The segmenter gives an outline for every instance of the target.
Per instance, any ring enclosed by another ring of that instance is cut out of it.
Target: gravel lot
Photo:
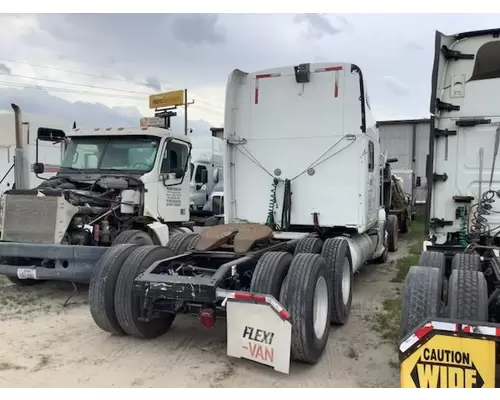
[[[68,306],[62,306],[72,292],[71,285],[48,283],[33,287],[17,288],[1,276],[0,281],[0,387],[399,387],[396,345],[399,330],[399,300],[401,283],[409,263],[413,262],[417,251],[412,238],[401,238],[398,252],[392,253],[388,264],[366,266],[355,277],[352,315],[345,326],[331,329],[327,350],[319,363],[313,366],[292,363],[290,375],[280,374],[267,367],[244,360],[230,358],[225,355],[225,322],[219,320],[216,329],[207,330],[200,327],[197,318],[187,315],[178,316],[170,332],[155,340],[143,341],[128,337],[114,337],[100,330],[93,322],[87,305],[87,290],[83,286],[69,301]]]

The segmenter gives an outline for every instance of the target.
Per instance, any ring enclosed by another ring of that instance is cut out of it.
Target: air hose
[[[281,228],[276,224],[274,214],[277,203],[276,194],[277,186],[281,181],[277,178],[273,178],[273,181],[271,191],[271,196],[269,201],[268,212],[266,223],[266,225],[270,227],[275,230],[281,230],[285,231],[289,229],[290,225],[291,217],[291,181],[288,179],[283,180],[284,186],[284,194],[282,211],[281,222]]]
[[[459,239],[459,243],[462,248],[467,248],[468,244],[467,227],[468,223],[467,218],[467,211],[466,207],[463,207],[460,213],[460,222]]]
[[[474,243],[479,244],[480,239],[481,235],[484,235],[488,229],[488,223],[487,216],[491,215],[491,210],[493,206],[495,199],[496,192],[492,190],[487,190],[489,191],[484,192],[479,202],[475,205],[475,209],[472,214],[471,224],[469,232],[469,237],[470,241]]]
[[[275,229],[276,225],[274,215],[275,208],[277,203],[276,200],[276,194],[277,186],[279,182],[278,178],[274,178],[273,181],[271,191],[271,196],[269,201],[268,212],[266,223],[266,225],[272,228],[273,229]]]

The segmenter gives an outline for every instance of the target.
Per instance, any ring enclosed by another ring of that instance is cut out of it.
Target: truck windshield
[[[108,169],[117,170],[123,170],[129,172],[148,172],[153,168],[158,150],[160,138],[140,135],[139,136],[113,137],[73,137],[68,145],[61,168],[84,170],[104,170]]]

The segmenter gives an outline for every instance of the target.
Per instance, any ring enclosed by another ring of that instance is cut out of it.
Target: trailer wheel
[[[455,319],[463,319],[473,321],[488,322],[488,298],[487,283],[483,273],[476,271],[461,269],[457,269],[452,271],[449,281],[448,296],[449,317]]]
[[[259,260],[254,270],[251,281],[250,290],[252,292],[271,295],[278,299],[283,282],[293,259],[293,255],[286,252],[266,252]]]
[[[402,336],[405,336],[425,320],[439,315],[441,304],[441,292],[442,278],[441,271],[436,268],[424,266],[412,266],[407,275],[404,283],[402,305],[401,328]]]
[[[324,351],[328,340],[329,332],[331,286],[329,274],[325,260],[319,254],[301,253],[294,257],[287,276],[286,294],[283,290],[283,297],[279,300],[289,312],[292,324],[291,347],[292,359],[311,364],[317,363]]]
[[[131,229],[133,230],[126,230],[117,235],[115,239],[113,240],[112,245],[113,246],[120,244],[126,244],[149,245],[153,245],[154,243],[152,238],[146,232],[139,230]]]
[[[475,271],[481,271],[481,260],[479,255],[475,253],[456,253],[452,260],[451,267],[452,271],[460,269],[464,270]]]
[[[301,253],[305,253],[320,254],[322,249],[323,243],[321,239],[314,237],[304,237],[299,240],[295,248],[294,255],[300,254]]]
[[[393,215],[388,215],[386,228],[388,233],[388,249],[391,253],[397,251],[398,247],[398,239],[399,227],[398,220],[397,216]]]
[[[90,311],[93,319],[97,326],[103,330],[115,335],[126,335],[117,320],[114,301],[116,284],[118,275],[123,264],[128,257],[137,247],[137,245],[131,244],[121,244],[112,247],[103,254],[96,265],[92,274],[89,287],[88,297]]]
[[[199,233],[180,233],[175,235],[171,238],[167,244],[167,247],[171,249],[176,255],[184,254],[187,251],[193,249],[200,237]]]
[[[155,338],[165,333],[169,329],[175,318],[175,314],[170,314],[147,322],[139,320],[140,313],[142,305],[140,298],[134,295],[132,291],[135,278],[155,262],[167,258],[175,256],[172,250],[168,248],[159,246],[142,246],[135,249],[125,261],[119,273],[116,284],[115,299],[115,306],[117,319],[119,324],[125,333],[138,338],[150,339]]]
[[[335,237],[327,239],[324,243],[321,255],[326,261],[329,272],[332,290],[331,303],[330,309],[331,313],[331,324],[341,325],[345,324],[350,314],[352,299],[353,273],[352,258],[348,242],[343,238]]]

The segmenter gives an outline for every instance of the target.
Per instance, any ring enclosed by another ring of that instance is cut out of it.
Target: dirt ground
[[[170,332],[155,340],[143,341],[128,337],[114,337],[100,330],[91,318],[87,302],[87,290],[81,290],[63,306],[71,291],[71,285],[48,283],[33,287],[18,288],[2,277],[0,283],[0,387],[399,387],[396,346],[399,324],[399,298],[401,283],[401,260],[407,260],[410,249],[408,240],[401,240],[398,252],[392,253],[388,265],[366,265],[355,277],[355,283],[352,313],[347,324],[342,327],[331,329],[327,350],[318,364],[313,366],[293,363],[289,375],[283,375],[269,368],[247,360],[230,358],[225,355],[225,322],[219,320],[216,329],[207,330],[200,327],[197,318],[187,315],[178,316]]]

